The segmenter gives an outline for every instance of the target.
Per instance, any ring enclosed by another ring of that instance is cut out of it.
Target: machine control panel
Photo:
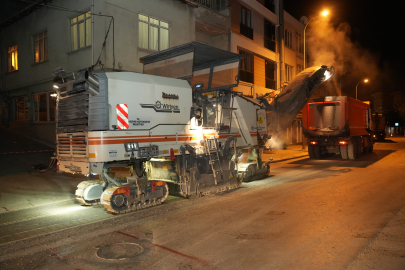
[[[158,146],[152,146],[148,147],[139,147],[138,153],[138,157],[150,157],[157,156],[159,152]]]

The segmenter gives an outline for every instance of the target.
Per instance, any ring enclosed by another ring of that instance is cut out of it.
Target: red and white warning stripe
[[[118,128],[121,129],[127,129],[129,128],[128,115],[128,108],[127,104],[117,104],[116,109],[117,107],[117,120]]]
[[[41,152],[45,152],[56,151],[54,150],[38,150],[34,151],[27,151],[11,152],[4,152],[0,153],[1,154],[14,154],[29,153]]]

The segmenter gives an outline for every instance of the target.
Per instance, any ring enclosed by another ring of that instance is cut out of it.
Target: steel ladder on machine
[[[207,156],[208,154],[210,162],[212,171],[213,171],[215,183],[216,186],[218,183],[217,176],[217,172],[220,172],[221,176],[221,181],[223,178],[223,174],[222,167],[219,155],[218,142],[216,138],[212,139],[208,139],[204,137],[206,154]],[[216,171],[214,167],[214,163],[218,161],[219,171]],[[217,158],[213,158],[212,155],[213,154],[211,150],[215,151],[216,157]],[[211,148],[212,146],[212,150]]]

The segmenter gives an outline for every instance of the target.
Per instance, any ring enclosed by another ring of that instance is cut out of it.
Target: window
[[[303,71],[304,69],[302,65],[298,64],[297,67],[297,74]]]
[[[54,93],[43,93],[35,94],[33,95],[34,109],[34,121],[37,122],[51,121],[55,121],[55,112],[56,102],[50,95]]]
[[[34,41],[35,59],[34,58],[35,63],[37,63],[42,62],[48,60],[48,52],[47,35],[47,31],[46,31],[34,36]]]
[[[253,70],[254,62],[254,58],[253,54],[249,53],[245,51],[240,50],[239,53],[239,54],[244,56],[244,57],[241,62],[240,79],[242,81],[253,83],[254,81],[254,75]]]
[[[142,48],[155,51],[159,51],[164,50],[169,48],[169,23],[143,15],[139,14],[139,47]]]
[[[264,47],[275,52],[276,50],[276,46],[275,29],[275,25],[271,22],[265,19],[264,20]]]
[[[240,31],[240,35],[241,34],[251,39],[253,39],[252,19],[252,15],[251,11],[242,6],[241,9]]]
[[[18,70],[18,56],[17,45],[15,45],[8,48],[8,72],[10,72]]]
[[[286,64],[285,67],[285,81],[291,82],[290,81],[292,80],[293,74],[293,67]]]
[[[89,11],[71,19],[71,28],[70,26],[71,34],[71,49],[72,51],[80,49],[91,45],[91,12]]]
[[[265,0],[265,7],[272,12],[275,13],[275,5],[274,0]]]
[[[292,49],[293,48],[292,43],[292,33],[290,31],[286,30],[285,31],[285,46],[286,46]]]
[[[276,63],[272,61],[268,60],[265,60],[265,87],[271,89],[276,89],[276,79],[275,81],[276,75]]]
[[[304,52],[304,48],[302,47],[304,47],[303,38],[302,34],[298,32],[296,32],[296,36],[297,50],[298,52],[302,53]]]
[[[26,98],[25,96],[21,96],[16,98],[15,99],[15,109],[16,107],[15,113],[16,111],[15,118],[16,120],[21,121],[28,120],[28,110]]]

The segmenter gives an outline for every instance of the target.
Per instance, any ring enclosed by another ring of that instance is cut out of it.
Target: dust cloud
[[[350,37],[351,31],[351,26],[347,23],[341,23],[337,25],[333,25],[327,18],[320,17],[313,20],[306,30],[306,42],[308,57],[308,66],[321,65],[334,66],[336,71],[335,74],[329,82],[323,84],[317,92],[319,96],[334,95],[346,95],[355,98],[355,92],[356,84],[366,78],[370,80],[368,86],[361,82],[358,87],[358,98],[362,98],[370,99],[370,95],[378,91],[383,72],[379,68],[379,64],[380,58],[361,46],[361,45],[352,41]]]

